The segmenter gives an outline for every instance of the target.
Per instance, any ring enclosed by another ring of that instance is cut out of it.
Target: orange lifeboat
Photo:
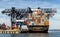
[[[49,26],[49,21],[45,21],[44,25],[45,24],[47,26]]]

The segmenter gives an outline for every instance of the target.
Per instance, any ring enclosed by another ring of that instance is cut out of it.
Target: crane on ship
[[[2,13],[7,15],[11,17],[11,28],[15,22],[16,24],[16,18],[17,20],[22,18],[26,16],[25,15],[27,16],[27,14],[32,12],[30,7],[29,7],[26,9],[17,9],[14,7],[10,8],[12,9],[6,9],[2,11]]]

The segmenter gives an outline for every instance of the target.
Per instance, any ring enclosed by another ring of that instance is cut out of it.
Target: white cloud
[[[0,22],[2,25],[3,21],[7,26],[11,26],[10,18],[6,17],[8,16],[3,14],[1,12],[3,10],[5,10],[0,8]]]
[[[49,29],[60,29],[60,14],[56,14],[51,18],[50,19],[50,25]]]
[[[59,25],[60,21],[52,20],[50,20],[50,24],[49,29],[60,29],[60,23]]]
[[[60,21],[60,14],[55,14],[53,18],[55,20]]]
[[[0,22],[1,24],[4,23],[8,26],[11,26],[10,18],[7,18],[3,17],[5,18],[0,18]]]

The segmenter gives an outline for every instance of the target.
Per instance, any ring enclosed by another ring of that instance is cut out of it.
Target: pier
[[[0,34],[16,34],[20,33],[20,30],[0,30]]]

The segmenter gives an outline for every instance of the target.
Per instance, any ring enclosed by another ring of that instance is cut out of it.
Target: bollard
[[[16,35],[17,34],[20,32],[16,31]]]
[[[15,34],[15,31],[13,31],[13,34]]]
[[[9,34],[9,31],[6,32]]]
[[[0,31],[1,34],[3,32],[1,31]]]
[[[5,35],[7,31],[4,31],[4,33]]]

